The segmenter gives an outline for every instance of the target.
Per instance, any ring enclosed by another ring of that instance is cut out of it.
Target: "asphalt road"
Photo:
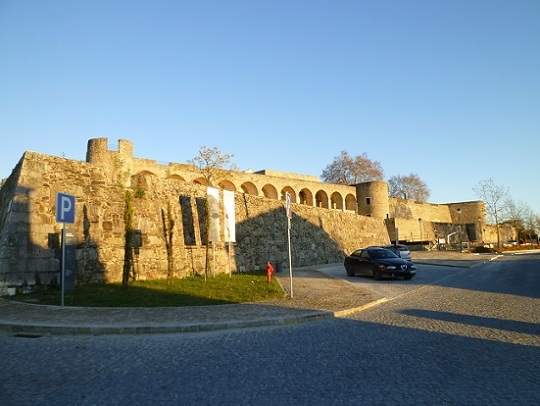
[[[207,405],[363,405],[431,404],[446,405],[540,405],[540,254],[502,258],[469,269],[420,265],[418,275],[411,281],[390,280],[381,282],[358,276],[349,280],[391,300],[345,318],[290,326],[181,335],[51,336],[28,338],[0,335],[0,405],[33,405],[37,404],[80,405],[196,404]]]

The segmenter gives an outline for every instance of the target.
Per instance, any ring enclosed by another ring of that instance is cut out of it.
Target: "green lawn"
[[[71,291],[65,292],[64,301],[64,306],[111,307],[157,307],[192,306],[213,305],[259,301],[284,298],[284,294],[278,282],[273,278],[271,283],[267,283],[264,271],[254,273],[236,273],[231,276],[225,275],[210,276],[205,282],[204,276],[198,276],[179,279],[174,279],[171,286],[167,286],[165,279],[130,282],[129,289],[124,289],[120,283],[97,284],[80,286]],[[61,291],[57,289],[48,289],[25,294],[19,294],[6,299],[38,304],[55,305],[61,305]]]

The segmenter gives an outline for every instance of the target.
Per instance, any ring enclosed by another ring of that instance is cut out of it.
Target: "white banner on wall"
[[[223,198],[225,213],[225,242],[235,242],[235,210],[234,191],[224,190],[223,193]]]
[[[220,235],[220,230],[219,207],[219,190],[215,188],[208,187],[207,192],[208,197],[209,217],[209,241],[213,242],[217,242],[221,240]]]

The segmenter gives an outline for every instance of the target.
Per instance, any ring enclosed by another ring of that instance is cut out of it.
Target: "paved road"
[[[364,283],[379,294],[389,294],[389,301],[360,313],[343,318],[285,327],[227,331],[201,334],[94,336],[24,338],[1,335],[0,405],[54,404],[59,405],[195,404],[210,405],[248,404],[253,405],[281,405],[316,404],[329,405],[456,404],[477,405],[540,404],[540,255],[520,257],[506,257],[468,269],[420,265],[418,275],[411,281],[386,281],[374,283],[368,278],[355,278],[352,283]]]
[[[398,279],[391,281],[386,280],[378,281],[373,279],[372,277],[360,276],[351,277],[347,276],[344,266],[340,264],[319,268],[320,271],[333,277],[341,279],[358,286],[371,292],[377,297],[382,297],[392,299],[416,290],[424,286],[428,286],[452,278],[462,273],[467,273],[470,268],[475,268],[490,263],[494,263],[504,256],[489,255],[473,257],[469,260],[451,259],[447,261],[436,260],[436,263],[444,265],[438,266],[429,266],[430,262],[429,259],[419,259],[414,261],[417,268],[417,274],[413,279],[409,280]],[[428,258],[430,253],[426,252],[424,256]],[[420,253],[415,253],[416,257],[420,257]],[[461,256],[455,255],[456,259]]]

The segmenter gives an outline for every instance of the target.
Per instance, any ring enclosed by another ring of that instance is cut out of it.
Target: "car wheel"
[[[381,280],[382,279],[382,275],[381,271],[377,268],[374,268],[372,272],[373,279],[377,280]]]
[[[355,274],[352,270],[350,266],[348,267],[346,267],[346,271],[348,276],[353,277],[351,276],[355,276]]]

